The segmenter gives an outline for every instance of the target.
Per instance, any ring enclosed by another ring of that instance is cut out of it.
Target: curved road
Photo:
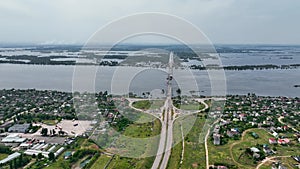
[[[274,156],[272,157],[268,157],[262,161],[259,165],[257,165],[256,169],[258,169],[264,164],[267,162],[272,160],[276,158],[286,158],[291,156]]]
[[[287,124],[282,121],[282,119],[285,117],[281,116],[278,118],[278,120],[281,124],[286,125],[290,128],[296,132],[300,132],[292,126]]]

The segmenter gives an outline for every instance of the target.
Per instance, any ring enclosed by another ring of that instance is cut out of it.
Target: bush
[[[0,153],[6,154],[10,154],[11,152],[10,148],[3,145],[0,145]]]

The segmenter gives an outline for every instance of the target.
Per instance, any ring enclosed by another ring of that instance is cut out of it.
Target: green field
[[[188,101],[183,101],[180,103],[174,104],[175,107],[182,110],[201,110],[206,107],[205,106],[205,105],[196,101],[190,100]]]
[[[139,101],[133,102],[132,106],[138,109],[147,110],[152,109],[150,110],[157,109],[158,109],[164,105],[164,101],[162,100],[143,100]]]
[[[241,141],[237,141],[232,147],[232,154],[234,159],[238,162],[240,166],[243,166],[249,168],[253,168],[257,166],[257,165],[252,159],[252,157],[247,156],[245,152],[246,148],[255,147],[257,147],[258,143],[260,145],[267,144],[269,143],[268,140],[272,136],[262,129],[258,129],[254,128],[256,129],[251,129],[245,132],[244,136]],[[254,132],[258,134],[259,138],[256,139],[251,136],[251,133]]]
[[[136,123],[129,125],[125,130],[123,134],[126,136],[128,136],[138,138],[146,138],[154,135],[152,134],[155,133],[159,133],[160,131],[160,122],[157,118],[155,121],[141,124],[139,122],[138,124]]]
[[[248,157],[245,153],[246,148],[257,147],[258,145],[269,144],[268,139],[273,136],[263,129],[254,128],[248,130],[243,133],[244,137],[240,140],[235,141],[231,140],[225,145],[217,146],[213,145],[211,140],[208,142],[209,146],[209,150],[210,164],[221,163],[226,163],[226,164],[238,166],[238,168],[252,169],[256,167],[258,164],[254,162],[252,158]],[[300,145],[292,143],[288,146],[274,145],[269,145],[272,149],[276,148],[276,156],[283,156],[300,155]],[[254,132],[258,134],[259,138],[256,139],[251,136],[250,132]],[[262,148],[258,148],[261,150],[262,152]],[[267,164],[263,166],[270,165]]]
[[[58,159],[53,163],[44,169],[66,169],[71,168],[70,165],[69,161],[64,160],[63,158],[60,158]]]
[[[205,155],[205,151],[204,144],[202,136],[203,136],[202,132],[202,128],[205,122],[205,121],[204,117],[197,117],[196,121],[195,121],[194,125],[191,129],[186,135],[185,140],[185,151],[183,159],[182,167],[183,169],[194,168],[205,168],[205,161],[206,163]]]
[[[155,158],[153,157],[146,158],[140,159],[134,158],[130,158],[115,156],[107,168],[108,169],[142,169],[147,169],[151,168],[153,162]]]
[[[182,119],[180,118],[176,120],[175,121],[173,127],[173,143],[174,147],[172,148],[170,157],[168,163],[167,168],[170,169],[180,168],[180,164],[182,152],[182,140],[181,129],[181,125]]]
[[[209,163],[212,164],[221,163],[225,163],[231,165],[235,165],[235,164],[230,155],[230,145],[235,141],[229,141],[229,143],[225,145],[219,146],[217,146],[213,145],[212,141],[208,141],[209,153]]]
[[[285,167],[293,169],[291,168],[297,168],[293,165],[298,163],[293,159],[290,157],[285,157],[283,158],[277,158],[273,160],[277,160],[281,162]],[[270,166],[273,164],[271,163],[273,162],[269,161],[267,162],[263,165],[259,168],[261,169],[270,169]]]
[[[49,125],[56,125],[57,121],[58,120],[43,120],[43,123]]]
[[[159,136],[161,128],[161,122],[157,119],[150,122],[144,123],[132,124],[127,127],[126,128],[121,137],[115,140],[115,143],[120,146],[118,151],[122,151],[124,153],[128,153],[128,156],[132,155],[133,151],[135,156],[139,156],[141,158],[133,158],[121,157],[116,155],[108,166],[109,169],[120,168],[124,169],[129,168],[137,168],[142,169],[151,168],[153,162],[156,157],[147,157],[156,153],[159,140]],[[144,142],[143,138],[155,138]],[[129,138],[132,139],[125,140]]]
[[[180,168],[181,164],[180,164],[182,149],[182,142],[179,142],[179,143],[175,145],[172,149],[172,150],[168,163],[167,168],[170,169],[175,169]]]
[[[113,157],[106,155],[104,155],[104,154],[100,156],[94,163],[91,167],[90,169],[104,169],[105,167],[111,159]]]
[[[4,159],[9,155],[7,154],[0,153],[0,160]]]
[[[186,169],[193,168],[205,168],[205,153],[204,144],[201,138],[202,127],[203,127],[205,120],[201,115],[199,116],[195,115],[191,115],[189,116],[181,117],[175,121],[174,126],[173,134],[174,138],[174,144],[177,144],[172,148],[172,152],[168,163],[168,167],[169,169],[178,168]],[[182,125],[183,135],[185,136],[184,141],[184,147],[185,145],[182,164],[180,164],[182,152],[182,146],[181,127],[181,123]]]

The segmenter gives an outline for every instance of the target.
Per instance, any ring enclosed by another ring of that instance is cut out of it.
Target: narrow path
[[[213,124],[208,127],[208,129],[207,133],[205,137],[205,150],[206,156],[205,154],[206,158],[206,169],[209,169],[209,152],[207,143],[209,135],[210,135],[210,127],[214,125],[220,121],[218,120],[220,119],[216,120]]]
[[[300,133],[299,132],[299,131],[292,126],[287,124],[282,121],[282,119],[285,117],[281,116],[278,118],[278,120],[281,124],[286,125],[290,128],[296,132]]]
[[[210,132],[210,130],[209,128],[205,137],[205,146],[206,160],[206,169],[209,169],[209,154],[207,142]]]
[[[233,161],[239,166],[243,166],[243,165],[239,163],[234,159],[232,151],[233,147],[238,144],[242,142],[243,140],[244,142],[244,138],[246,134],[250,131],[254,129],[255,128],[253,128],[245,130],[242,134],[242,136],[241,140],[232,144],[231,143],[230,150],[230,154]],[[275,156],[271,157],[268,157],[263,160],[259,165],[257,165],[256,169],[258,169],[264,164],[269,161],[271,161],[276,158],[282,158],[291,157],[289,156]]]
[[[264,164],[267,162],[277,158],[286,158],[291,156],[274,156],[272,157],[268,157],[262,161],[259,165],[257,165],[256,169],[258,169]]]
[[[26,169],[29,168],[32,164],[36,162],[36,160],[34,159],[33,160],[32,159],[29,163],[22,168]]]
[[[243,165],[236,161],[234,157],[233,158],[233,154],[232,150],[234,146],[244,141],[244,137],[246,134],[247,133],[252,130],[254,130],[252,128],[250,129],[245,130],[242,134],[242,136],[240,140],[231,144],[230,149],[230,155],[232,159],[234,162],[235,163],[239,166],[243,166]]]
[[[181,159],[180,164],[184,163],[183,162],[184,154],[184,149],[185,151],[184,147],[185,149],[184,137],[182,125],[181,121],[180,123],[181,128],[182,142],[182,148]]]

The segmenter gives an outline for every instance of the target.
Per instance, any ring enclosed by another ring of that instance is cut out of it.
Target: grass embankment
[[[164,104],[164,101],[162,100],[143,100],[139,101],[133,102],[132,106],[138,109],[146,110],[153,109],[157,109],[161,108]]]

